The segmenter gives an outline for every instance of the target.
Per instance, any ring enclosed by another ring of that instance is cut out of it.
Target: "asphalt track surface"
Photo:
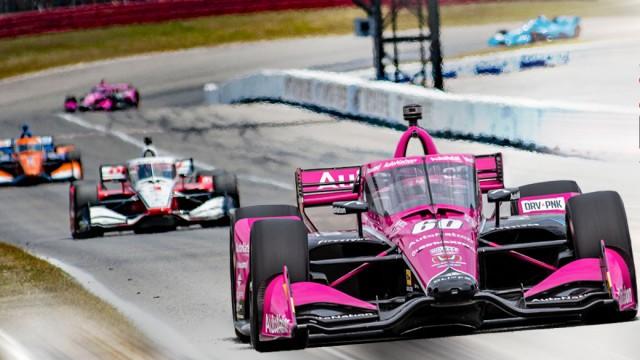
[[[29,123],[37,134],[52,134],[61,142],[73,142],[81,149],[88,178],[96,178],[98,164],[119,162],[139,155],[139,148],[123,140],[123,134],[136,138],[151,135],[160,149],[238,172],[243,204],[293,203],[292,180],[294,167],[346,165],[390,156],[399,132],[338,119],[278,105],[259,105],[207,107],[201,105],[201,85],[210,81],[218,82],[262,68],[318,67],[345,68],[369,58],[370,42],[349,37],[334,37],[227,46],[113,61],[0,82],[0,136],[16,136],[22,123]],[[531,330],[310,349],[303,351],[261,355],[233,339],[229,301],[228,252],[228,229],[189,229],[168,233],[144,235],[118,234],[76,242],[69,237],[67,184],[55,184],[33,187],[0,189],[0,238],[83,270],[119,297],[180,335],[174,337],[145,328],[175,358],[202,358],[345,359],[542,359],[638,359],[636,341],[640,322]],[[640,191],[636,186],[640,173],[637,162],[618,159],[607,161],[560,157],[466,142],[436,141],[441,151],[480,153],[503,151],[506,158],[506,179],[509,186],[552,179],[572,178],[578,180],[584,191],[611,189],[619,191],[625,200],[633,238],[640,236]],[[65,120],[58,115],[64,94],[81,92],[103,77],[109,80],[130,80],[143,90],[143,102],[141,110],[107,114],[82,114]],[[444,33],[449,55],[481,47],[494,27],[456,28]]]

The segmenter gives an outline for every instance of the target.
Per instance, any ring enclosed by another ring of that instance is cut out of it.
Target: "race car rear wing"
[[[500,189],[504,188],[503,168],[502,153],[496,153],[495,154],[481,155],[476,155],[475,158],[476,169],[478,181],[482,193],[486,193],[491,190]]]
[[[305,208],[313,207],[330,206],[335,202],[340,201],[348,201],[357,200],[359,196],[359,182],[360,166],[351,166],[347,167],[306,169],[297,169],[295,175],[297,202],[306,224],[315,230],[315,227],[308,217],[305,212]]]
[[[125,165],[101,165],[100,168],[100,183],[109,182],[123,182],[127,180],[127,169]]]

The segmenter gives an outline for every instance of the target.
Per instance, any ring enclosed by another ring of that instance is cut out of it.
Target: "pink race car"
[[[230,243],[231,300],[236,335],[259,351],[295,349],[309,345],[419,336],[434,327],[456,327],[467,330],[573,321],[600,322],[632,320],[637,314],[637,294],[634,262],[624,205],[617,192],[603,191],[583,194],[574,181],[550,181],[513,188],[504,188],[502,155],[439,154],[429,134],[416,123],[422,116],[419,105],[403,108],[410,125],[399,141],[393,158],[351,167],[296,170],[298,206],[270,205],[238,208],[232,215]],[[332,206],[335,215],[354,215],[354,231],[319,231],[307,213],[309,208]],[[411,138],[420,141],[425,155],[406,156]],[[495,209],[490,217],[483,215],[483,193]],[[511,216],[501,216],[500,207],[509,204]]]
[[[93,87],[89,93],[78,101],[75,96],[67,96],[64,103],[64,108],[66,112],[85,111],[111,111],[129,108],[135,108],[139,107],[140,97],[138,90],[130,84],[120,83],[114,84],[110,84],[102,80],[97,86]]]

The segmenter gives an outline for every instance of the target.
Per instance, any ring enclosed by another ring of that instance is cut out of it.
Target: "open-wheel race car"
[[[621,321],[636,318],[637,296],[634,262],[624,205],[617,192],[603,191],[582,194],[575,181],[552,181],[504,188],[502,155],[439,154],[429,134],[416,124],[422,113],[418,105],[403,109],[410,126],[400,139],[393,158],[351,167],[296,170],[298,206],[269,205],[238,208],[232,215],[230,243],[231,300],[236,335],[259,351],[298,349],[310,345],[419,336],[431,328],[443,326],[463,330],[479,330],[518,325]],[[309,208],[332,206],[335,215],[355,215],[353,231],[319,231],[309,216]],[[411,138],[420,141],[425,155],[406,156]],[[484,203],[494,207],[493,215],[483,216]]]
[[[70,217],[71,233],[74,238],[84,238],[100,236],[106,232],[132,230],[137,233],[164,231],[173,230],[180,226],[200,225],[206,227],[228,224],[230,211],[240,204],[236,175],[222,170],[206,171],[195,171],[192,159],[177,159],[157,156],[153,148],[146,148],[143,153],[143,157],[130,160],[124,164],[100,166],[99,182],[84,181],[71,184],[69,193],[70,197]],[[150,146],[150,138],[145,140]]]
[[[65,98],[64,105],[65,112],[86,111],[111,111],[139,107],[140,95],[138,90],[130,84],[122,83],[108,83],[103,80],[95,86],[84,96],[78,99],[74,96],[70,95]]]
[[[565,38],[576,38],[580,35],[581,29],[581,18],[576,16],[557,16],[551,19],[542,15],[530,20],[519,28],[511,30],[502,29],[495,33],[488,41],[489,46],[516,46],[529,44],[540,41],[546,41]]]
[[[83,179],[83,171],[80,152],[71,144],[55,144],[53,137],[49,136],[32,136],[28,126],[24,125],[20,137],[16,138],[0,140],[0,185],[28,185],[49,182],[70,181]]]

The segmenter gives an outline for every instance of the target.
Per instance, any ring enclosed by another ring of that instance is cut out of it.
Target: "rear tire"
[[[97,201],[97,183],[88,181],[74,184],[74,190],[70,200],[72,204],[70,204],[72,236],[75,239],[83,239],[103,235],[101,230],[92,228],[90,223],[89,208],[90,203]]]
[[[76,161],[80,162],[81,160],[81,153],[77,150],[71,150],[67,155],[67,159],[70,161]]]
[[[559,180],[555,181],[549,181],[530,184],[519,187],[519,192],[520,198],[555,194],[570,193],[577,193],[581,194],[582,192],[580,188],[576,182],[572,180]],[[512,214],[518,214],[518,207],[517,201],[511,201],[511,208]]]
[[[234,325],[238,320],[236,307],[235,270],[234,256],[235,252],[234,229],[236,221],[247,218],[271,217],[290,216],[295,216],[300,217],[299,211],[296,207],[288,205],[260,205],[254,206],[239,208],[231,212],[229,229],[230,233],[229,251],[230,269],[231,302],[232,310]],[[246,343],[250,341],[250,336],[244,335],[234,326],[235,336],[241,341]],[[249,305],[248,296],[245,296],[247,300],[244,305],[245,311],[241,320],[248,320]]]
[[[251,232],[250,262],[251,276],[250,304],[251,343],[255,350],[262,352],[301,349],[306,347],[308,337],[307,333],[294,333],[292,338],[283,340],[260,341],[259,336],[262,325],[264,293],[269,281],[282,272],[284,264],[288,270],[290,281],[295,282],[308,281],[309,277],[308,244],[306,227],[300,220],[282,219],[265,219],[253,224]]]
[[[77,99],[73,96],[67,96],[69,97],[65,98],[65,112],[72,113],[73,113],[76,111],[78,104],[78,103]],[[72,102],[75,104],[75,108],[67,108],[66,105],[67,102]]]
[[[581,26],[579,25],[577,25],[574,31],[573,38],[578,38],[580,36],[581,32]]]
[[[234,203],[228,208],[236,208],[240,207],[240,198],[238,189],[237,178],[235,174],[226,172],[221,172],[223,173],[213,174],[214,190],[215,194],[219,196],[226,196],[232,199]]]
[[[601,258],[601,248],[600,241],[604,240],[606,246],[615,249],[623,258],[629,268],[634,298],[637,299],[637,290],[635,268],[632,247],[624,204],[618,193],[613,191],[601,191],[580,195],[569,199],[566,211],[568,231],[568,236],[571,241],[576,259],[589,258]],[[617,311],[613,314],[594,314],[596,321],[603,320],[610,320],[612,316],[616,320],[621,321],[630,320],[636,317],[637,310]]]
[[[135,100],[134,104],[133,104],[136,109],[138,109],[140,104],[140,95],[138,91],[136,91],[135,94]]]

